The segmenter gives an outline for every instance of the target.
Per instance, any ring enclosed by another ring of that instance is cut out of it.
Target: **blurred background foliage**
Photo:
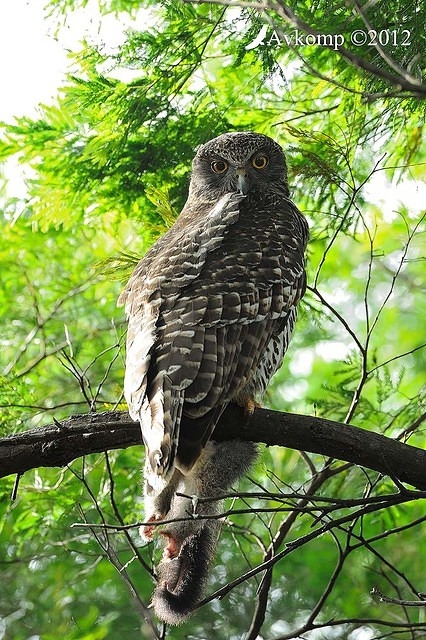
[[[287,47],[272,34],[294,33],[295,25],[282,19],[284,4],[277,1],[265,15],[252,8],[183,3],[177,0],[98,2],[104,13],[147,11],[146,30],[129,30],[121,47],[84,44],[70,55],[71,72],[54,103],[40,106],[38,118],[20,117],[2,126],[0,160],[17,159],[27,170],[27,196],[11,198],[3,179],[0,248],[1,271],[0,308],[1,330],[0,428],[2,435],[59,420],[75,413],[124,408],[122,394],[125,325],[123,310],[116,307],[117,297],[137,258],[166,229],[185,201],[193,153],[199,144],[227,130],[251,129],[270,135],[283,145],[287,156],[292,197],[309,219],[312,234],[308,252],[309,287],[289,352],[265,399],[275,409],[313,414],[351,423],[424,447],[425,354],[424,235],[426,150],[423,140],[425,103],[421,95],[384,79],[381,71],[422,82],[425,66],[425,4],[399,1],[368,3],[360,13],[357,2],[293,2],[292,10],[299,20],[321,33],[343,34],[350,51],[380,70],[378,74],[364,72],[333,50],[316,45]],[[421,500],[392,498],[399,488],[373,472],[280,448],[266,450],[243,489],[258,494],[228,505],[250,513],[234,515],[225,529],[209,592],[213,592],[266,559],[269,545],[282,552],[285,542],[294,541],[288,552],[275,566],[270,586],[260,573],[198,611],[193,620],[179,630],[153,630],[146,608],[152,589],[151,562],[160,549],[142,545],[135,527],[117,532],[100,524],[133,525],[142,519],[141,486],[142,450],[134,449],[78,460],[67,470],[38,469],[21,477],[16,500],[10,502],[14,478],[3,479],[0,491],[0,564],[4,581],[0,594],[0,638],[15,640],[153,638],[338,638],[352,640],[426,637],[424,609],[381,604],[368,594],[374,584],[390,596],[412,601],[425,591],[425,518]],[[369,25],[379,32],[397,33],[385,47],[350,47],[350,34]],[[45,10],[60,23],[87,2],[51,0]],[[389,495],[386,504],[365,512],[350,500],[372,500]],[[248,632],[253,614],[267,607],[264,625]],[[264,23],[269,28],[263,41],[252,47]],[[410,33],[410,46],[402,46],[402,29]]]

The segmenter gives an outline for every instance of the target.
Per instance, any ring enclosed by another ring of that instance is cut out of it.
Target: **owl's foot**
[[[243,407],[245,416],[248,418],[252,417],[256,408],[261,408],[262,406],[261,404],[256,401],[252,398],[245,398],[241,405]]]

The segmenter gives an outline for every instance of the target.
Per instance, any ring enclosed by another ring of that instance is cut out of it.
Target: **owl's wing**
[[[226,238],[220,250],[209,255],[202,272],[202,277],[193,280],[163,317],[161,326],[162,344],[169,345],[162,355],[162,369],[169,371],[169,379],[173,387],[186,390],[184,415],[192,419],[211,416],[212,420],[206,425],[207,432],[198,435],[204,445],[217,421],[217,410],[233,399],[243,405],[258,395],[262,395],[270,379],[280,365],[289,342],[297,314],[297,305],[306,288],[304,253],[308,232],[305,219],[288,199],[277,203],[282,210],[282,220],[271,227],[259,223],[252,228],[248,225],[238,227],[238,234]],[[241,218],[247,213],[242,202]],[[192,432],[192,438],[196,443],[198,433]],[[191,333],[184,331],[190,325]],[[271,209],[266,202],[265,210]],[[180,352],[185,356],[179,359]]]
[[[184,210],[180,217],[181,224],[176,224],[154,245],[137,266],[119,300],[119,304],[125,304],[128,323],[126,367],[124,390],[131,417],[140,422],[148,460],[152,471],[150,484],[156,492],[163,488],[173,470],[179,438],[179,427],[186,386],[191,383],[199,365],[187,358],[186,340],[191,344],[192,360],[202,360],[201,346],[196,342],[195,331],[191,327],[199,322],[205,313],[206,298],[191,301],[190,309],[183,318],[169,318],[170,313],[181,296],[181,292],[199,277],[209,253],[220,246],[230,226],[238,219],[240,202],[245,196],[238,194],[225,194],[208,213]],[[185,224],[185,216],[190,216],[191,221]],[[189,327],[182,332],[182,326]]]
[[[130,282],[126,296],[129,319],[128,348],[125,391],[132,418],[140,420],[147,451],[147,479],[155,492],[162,489],[174,467],[176,455],[179,468],[186,472],[193,465],[227,404],[233,399],[244,405],[264,390],[271,376],[281,363],[294,322],[297,304],[305,289],[304,248],[307,238],[306,223],[289,199],[265,201],[254,224],[236,224],[233,233],[228,234],[229,228],[245,216],[253,216],[253,204],[247,207],[241,195],[227,195],[201,220],[199,229],[195,220],[166,234],[140,264]],[[276,222],[270,223],[271,207],[281,208]]]

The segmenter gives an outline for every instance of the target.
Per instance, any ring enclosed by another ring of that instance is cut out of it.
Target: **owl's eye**
[[[252,159],[252,164],[255,169],[263,169],[268,165],[269,159],[266,155],[261,154],[256,156]]]
[[[218,160],[220,161],[213,161],[211,164],[212,171],[218,174],[222,174],[222,173],[226,172],[229,166],[228,163],[222,160]]]

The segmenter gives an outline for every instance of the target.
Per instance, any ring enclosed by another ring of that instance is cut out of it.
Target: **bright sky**
[[[87,7],[68,14],[66,18],[48,17],[44,9],[48,0],[0,0],[0,122],[11,122],[15,116],[27,115],[33,117],[37,115],[37,108],[40,103],[48,104],[52,102],[57,94],[57,88],[63,84],[67,72],[71,70],[68,51],[79,51],[81,41],[86,38],[89,42],[104,43],[108,49],[113,49],[125,40],[125,30],[129,27],[142,29],[147,26],[147,11],[141,9],[134,20],[127,14],[100,16],[97,0],[89,0]],[[30,174],[12,159],[6,163],[5,172],[8,178],[7,195],[21,197],[25,196],[26,191],[24,179],[25,174]]]
[[[38,103],[50,103],[57,93],[57,88],[62,84],[69,65],[67,50],[77,51],[82,38],[86,38],[90,41],[103,42],[109,48],[114,48],[125,38],[124,31],[129,27],[145,29],[149,19],[147,11],[141,10],[136,19],[130,20],[128,14],[100,16],[97,0],[90,0],[86,8],[70,13],[58,30],[58,19],[47,18],[43,9],[48,0],[0,0],[0,121],[10,122],[14,116],[25,115],[36,116]],[[409,208],[421,210],[426,200],[426,183],[418,182],[392,189],[384,185],[382,176],[377,176],[373,189],[376,201],[382,205],[384,214],[392,215],[398,200],[403,200]],[[24,190],[23,183],[10,163],[7,173],[10,178],[9,195],[22,195]]]
[[[124,30],[128,27],[141,28],[146,27],[147,12],[142,10],[135,19],[131,20],[127,14],[100,16],[97,0],[89,0],[87,7],[73,12],[59,25],[58,18],[47,18],[44,9],[48,0],[0,0],[0,84],[2,91],[0,102],[0,120],[10,120],[13,116],[25,114],[33,115],[37,105],[41,102],[48,103],[55,96],[57,87],[61,84],[69,64],[67,57],[67,50],[78,50],[83,37],[93,41],[106,43],[108,48],[113,48],[124,40]]]
[[[9,121],[14,115],[33,114],[38,102],[49,102],[55,93],[55,89],[60,83],[67,65],[66,51],[55,38],[53,22],[44,20],[43,13],[44,0],[2,0],[0,7],[0,85],[2,89],[2,97],[0,101],[0,119]]]

